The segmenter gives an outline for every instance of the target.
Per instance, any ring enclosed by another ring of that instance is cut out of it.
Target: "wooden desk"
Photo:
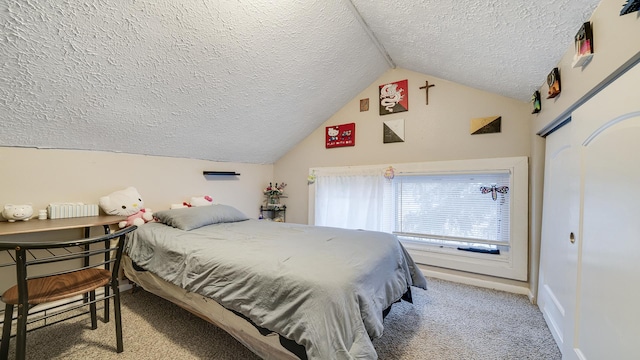
[[[47,220],[32,219],[28,221],[17,221],[12,223],[6,222],[0,222],[0,243],[5,244],[11,242],[3,237],[6,235],[11,235],[33,233],[80,228],[87,229],[94,226],[103,226],[107,228],[111,225],[117,224],[121,221],[126,220],[127,217],[102,215],[101,216],[83,217],[59,219],[45,219]]]

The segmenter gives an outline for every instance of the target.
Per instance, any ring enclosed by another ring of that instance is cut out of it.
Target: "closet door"
[[[575,286],[575,278],[576,268],[575,261],[569,262],[570,257],[575,260],[577,252],[577,244],[570,242],[571,234],[578,230],[577,213],[578,209],[576,204],[578,187],[579,183],[576,179],[578,171],[575,158],[575,153],[571,145],[571,131],[572,123],[568,123],[548,136],[546,140],[544,190],[540,264],[538,304],[553,335],[562,352],[566,338],[572,336],[566,332],[572,328],[564,325],[571,320],[566,317],[574,312]]]
[[[577,273],[576,312],[572,339],[564,339],[571,342],[571,352],[564,358],[601,359],[637,359],[640,334],[640,151],[640,66],[637,65],[573,113],[573,137],[581,162],[581,220],[582,231],[578,241],[580,249]]]

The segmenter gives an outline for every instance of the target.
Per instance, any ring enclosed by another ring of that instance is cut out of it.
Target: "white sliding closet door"
[[[577,172],[577,163],[571,143],[571,122],[546,137],[544,191],[541,247],[538,304],[555,339],[561,349],[566,336],[571,337],[565,330],[568,319],[566,319],[567,313],[573,311],[571,306],[575,298],[575,260],[570,264],[569,257],[576,259],[577,245],[570,242],[570,234],[578,229],[576,202],[577,189],[574,180],[572,190],[572,180]]]
[[[578,240],[579,248],[575,317],[573,324],[573,339],[568,339],[571,351],[564,354],[566,359],[639,359],[638,343],[640,336],[640,115],[640,65],[636,66],[599,93],[573,113],[573,144],[579,150],[581,187],[581,233]]]

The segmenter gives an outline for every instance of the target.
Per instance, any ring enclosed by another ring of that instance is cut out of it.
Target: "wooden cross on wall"
[[[429,104],[428,99],[429,101],[428,96],[429,88],[434,86],[436,85],[432,84],[430,86],[428,81],[425,81],[425,86],[420,87],[419,89],[425,89],[426,95],[426,105],[428,105]]]

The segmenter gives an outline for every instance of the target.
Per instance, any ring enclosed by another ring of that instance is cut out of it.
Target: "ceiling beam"
[[[391,68],[395,70],[396,65],[384,47],[379,41],[364,19],[351,0],[345,0],[345,2],[374,44],[377,48],[380,53]]]

